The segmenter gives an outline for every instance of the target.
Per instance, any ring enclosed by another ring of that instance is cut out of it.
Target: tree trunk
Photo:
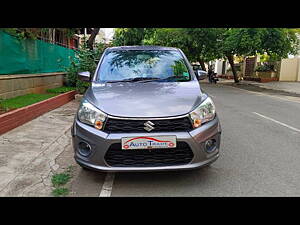
[[[234,82],[237,83],[239,83],[239,80],[238,79],[236,70],[234,66],[234,62],[233,55],[227,55],[228,60],[230,64],[234,78]]]
[[[201,59],[199,59],[200,67],[201,65],[202,70],[206,71],[205,64],[203,60]]]
[[[92,32],[88,40],[87,41],[87,47],[91,50],[93,50],[93,44],[96,37],[100,30],[100,28],[94,28],[92,31]]]

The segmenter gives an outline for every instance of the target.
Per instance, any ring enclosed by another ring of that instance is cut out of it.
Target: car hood
[[[183,115],[188,113],[201,103],[201,98],[202,94],[199,83],[196,81],[190,81],[188,82],[135,82],[113,83],[93,83],[86,93],[85,98],[102,111],[109,115],[121,117],[166,117]]]

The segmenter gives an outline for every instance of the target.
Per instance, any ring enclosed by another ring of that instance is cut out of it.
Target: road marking
[[[271,118],[263,115],[256,112],[251,112],[261,117],[274,122],[281,125],[286,127],[292,130],[300,133],[300,129],[298,129],[286,124]]]
[[[286,98],[283,98],[278,96],[271,95],[265,94],[258,92],[246,90],[241,88],[235,87],[228,85],[228,87],[236,89],[243,90],[243,91],[258,95],[267,96],[279,99],[286,101],[288,101],[296,103],[300,103],[300,101],[295,101],[290,99],[286,99],[288,98],[292,98],[290,97],[297,98],[299,97],[290,96],[286,96]]]
[[[113,184],[115,176],[115,173],[109,172],[106,175],[105,180],[102,187],[99,197],[109,197],[111,196]]]

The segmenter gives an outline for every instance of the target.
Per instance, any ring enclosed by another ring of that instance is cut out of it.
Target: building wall
[[[296,57],[294,58],[282,59],[281,64],[280,72],[279,81],[300,81],[300,58]]]
[[[300,61],[298,64],[298,76],[297,81],[299,81],[300,83]]]
[[[215,67],[214,72],[218,74],[216,75],[222,75],[223,73],[222,74],[223,62],[225,60],[216,60],[215,63]],[[228,63],[226,60],[225,67],[225,75],[228,68]]]
[[[216,60],[215,65],[215,71],[214,72],[218,74],[216,75],[221,75],[222,71],[222,60]]]
[[[63,85],[65,73],[46,73],[42,74],[28,74],[6,75],[0,75],[0,99],[6,99],[31,93],[45,93],[47,88],[48,89],[64,86]]]

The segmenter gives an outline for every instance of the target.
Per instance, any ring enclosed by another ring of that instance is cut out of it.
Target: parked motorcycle
[[[217,76],[217,73],[214,72],[214,68],[213,65],[209,65],[208,70],[208,74],[207,72],[209,83],[214,83],[216,84],[219,80]]]
[[[210,83],[215,83],[216,85],[217,81],[219,81],[218,76],[217,78],[217,73],[213,73],[211,76],[210,81]]]

